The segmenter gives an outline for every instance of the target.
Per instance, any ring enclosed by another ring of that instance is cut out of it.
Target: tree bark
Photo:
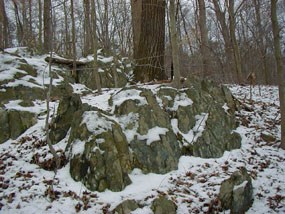
[[[76,83],[78,83],[78,76],[76,68],[76,60],[77,56],[76,45],[76,36],[75,25],[74,8],[74,4],[73,0],[70,1],[71,5],[71,12],[72,28],[72,42],[73,58],[73,64],[72,75],[75,80]]]
[[[51,0],[44,0],[44,52],[48,52],[51,51],[52,32],[52,25],[51,4]]]
[[[5,6],[5,2],[4,0],[0,0],[0,48],[3,49],[9,47],[10,34],[8,24],[8,18],[6,12]]]
[[[253,2],[255,10],[256,21],[257,33],[257,40],[256,38],[257,45],[258,50],[259,48],[260,57],[263,67],[263,72],[264,82],[265,84],[269,84],[270,82],[270,76],[268,67],[267,62],[267,49],[264,40],[265,38],[264,31],[262,28],[261,12],[260,11],[261,4],[260,0],[253,0]]]
[[[173,63],[174,75],[173,85],[179,89],[181,88],[180,77],[180,69],[179,54],[179,50],[178,43],[176,26],[175,11],[175,0],[170,0],[170,6],[169,10],[170,16],[170,29],[171,41],[172,59]]]
[[[232,72],[235,71],[234,56],[232,45],[232,44],[229,31],[226,21],[226,12],[222,10],[218,2],[218,0],[213,0],[214,8],[215,8],[215,12],[219,25],[220,25],[221,33],[223,37],[225,48],[226,62],[224,63],[225,69],[225,73],[229,74],[228,75],[227,79],[230,80],[232,80]]]
[[[39,27],[38,32],[39,30],[38,39],[38,48],[40,53],[41,53],[43,48],[42,33],[43,29],[42,28],[42,0],[38,0],[39,14],[38,13],[39,21]]]
[[[147,82],[155,80],[162,80],[166,78],[166,75],[164,70],[165,28],[165,0],[144,0],[142,1],[132,0],[133,29],[134,41],[134,58],[136,62],[136,66],[134,70],[134,75],[135,81],[140,82]]]
[[[277,15],[277,0],[271,0],[271,16],[272,26],[274,41],[274,52],[276,61],[278,78],[279,92],[280,105],[281,121],[281,142],[280,147],[285,150],[285,80],[285,71],[284,66],[282,60],[282,55],[280,41],[280,30]]]
[[[210,74],[210,67],[209,69],[210,63],[209,42],[208,39],[208,32],[206,20],[206,10],[205,1],[203,0],[198,0],[199,14],[198,18],[198,22],[200,30],[200,48],[202,57],[203,69],[203,76],[205,77]]]
[[[91,30],[90,8],[90,0],[85,0],[83,1],[84,13],[84,47],[83,55],[86,56],[91,53],[92,45]]]
[[[97,21],[96,14],[96,6],[94,0],[91,0],[91,6],[92,10],[91,14],[91,18],[93,21],[93,33],[92,31],[93,37],[93,43],[94,61],[93,65],[94,69],[93,74],[96,84],[97,90],[100,94],[102,90],[101,88],[101,84],[100,77],[98,71],[97,53],[98,47],[98,41],[97,34],[96,29],[97,31],[96,19]]]
[[[235,64],[235,68],[237,79],[239,83],[242,83],[242,74],[241,59],[240,52],[236,37],[235,17],[234,6],[234,1],[232,0],[228,0],[228,7],[229,19],[230,37],[231,39],[234,56]]]

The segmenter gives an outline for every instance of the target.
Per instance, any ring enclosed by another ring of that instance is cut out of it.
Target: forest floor
[[[78,212],[85,213],[109,213],[121,202],[128,199],[134,199],[145,206],[132,212],[136,214],[142,213],[144,214],[151,213],[150,204],[157,195],[166,195],[178,205],[177,214],[194,213],[208,213],[214,206],[218,206],[217,199],[221,182],[226,179],[241,166],[245,166],[251,176],[254,189],[254,201],[252,207],[247,213],[257,213],[261,214],[276,213],[285,213],[285,151],[279,148],[281,131],[278,95],[278,88],[273,86],[255,86],[252,99],[250,101],[249,86],[228,85],[234,95],[241,103],[241,109],[235,113],[240,125],[236,131],[242,135],[242,145],[240,149],[235,150],[224,153],[223,157],[215,159],[206,159],[184,156],[180,158],[178,169],[163,175],[155,174],[144,174],[137,168],[129,175],[133,183],[120,192],[105,191],[101,193],[88,191],[82,183],[73,181],[69,173],[69,163],[56,173],[47,170],[51,164],[51,157],[44,139],[45,135],[43,129],[45,122],[45,115],[40,116],[37,124],[29,129],[16,140],[10,140],[0,145],[0,213],[74,213]],[[94,103],[100,104],[100,100],[110,97],[110,91],[96,97],[85,97],[85,99],[93,99]],[[65,149],[66,139],[55,146],[58,151]],[[38,107],[43,109],[46,103],[39,101]],[[51,106],[57,107],[58,103],[54,102]]]

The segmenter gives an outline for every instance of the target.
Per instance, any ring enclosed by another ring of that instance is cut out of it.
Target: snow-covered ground
[[[253,179],[254,193],[254,202],[252,208],[246,213],[285,213],[285,151],[278,148],[280,141],[280,119],[278,95],[277,87],[262,86],[254,88],[251,101],[249,86],[230,85],[232,93],[241,101],[240,110],[235,114],[241,124],[237,130],[242,136],[242,149],[227,152],[219,159],[204,159],[184,156],[180,158],[177,170],[163,175],[155,174],[144,174],[137,168],[129,175],[133,183],[120,192],[106,191],[102,193],[88,191],[80,182],[76,182],[70,177],[68,164],[54,176],[54,172],[42,169],[39,165],[45,163],[45,167],[49,168],[52,157],[45,142],[45,136],[44,131],[46,102],[35,99],[33,108],[20,106],[21,100],[12,100],[5,104],[5,108],[34,112],[39,115],[37,124],[29,129],[16,140],[10,140],[0,145],[0,213],[74,213],[78,212],[87,213],[107,213],[112,210],[121,202],[127,199],[134,199],[145,207],[138,209],[132,213],[152,213],[150,205],[154,198],[160,195],[166,195],[178,205],[177,213],[181,214],[188,213],[207,213],[213,206],[217,206],[217,195],[222,181],[228,177],[241,166],[245,166]],[[17,63],[17,56],[1,55],[0,59],[1,63],[0,81],[10,81],[9,86],[24,85],[30,87],[43,87],[43,83],[48,83],[47,72],[47,65],[43,56],[37,57],[29,57],[23,48],[5,50],[10,53],[16,52],[38,71],[38,76],[34,77],[27,75],[18,80],[11,83],[18,72],[24,75],[23,71],[12,67]],[[119,105],[127,97],[145,102],[135,89],[128,94],[120,93],[120,89],[104,89],[101,95],[88,94],[83,96],[81,92],[91,91],[83,85],[73,84],[74,93],[81,94],[82,103],[87,103],[108,112],[113,112],[108,103],[109,98],[115,94],[114,105]],[[55,146],[56,150],[63,152],[66,145],[67,137]],[[181,105],[191,105],[191,101],[182,97],[176,101]],[[51,112],[55,112],[58,106],[58,102],[51,102]],[[155,138],[155,134],[166,130],[154,129],[148,134]],[[52,83],[57,84],[63,80],[59,74],[57,79]],[[155,91],[156,85],[143,86]],[[101,62],[109,62],[112,58],[101,58]],[[5,64],[5,60],[11,61],[16,60],[11,65]],[[127,133],[128,138],[132,138],[133,133]],[[131,118],[120,118],[120,120],[131,120]]]
[[[133,183],[120,192],[105,191],[101,193],[88,191],[82,183],[74,181],[70,176],[68,164],[55,175],[54,172],[42,169],[36,164],[52,157],[44,140],[44,131],[45,115],[40,116],[37,124],[29,129],[16,140],[10,140],[0,145],[0,213],[74,213],[78,212],[87,213],[107,213],[113,209],[121,202],[127,199],[133,199],[145,206],[131,213],[152,213],[150,206],[153,199],[159,195],[166,195],[178,205],[177,213],[181,214],[190,213],[206,213],[211,207],[215,205],[221,182],[228,177],[241,166],[245,166],[253,179],[254,193],[254,202],[252,208],[246,213],[285,213],[285,151],[278,148],[280,141],[280,119],[277,87],[262,86],[254,88],[252,103],[249,99],[249,86],[229,86],[233,93],[241,102],[241,110],[236,115],[241,124],[237,130],[242,136],[242,149],[227,152],[219,159],[205,159],[184,156],[180,158],[178,169],[163,175],[155,174],[144,174],[137,168],[129,175]],[[88,95],[82,98],[83,102],[87,102],[100,108],[106,110],[107,106],[106,101],[118,89],[104,90],[103,94],[96,96]],[[33,110],[38,113],[44,111],[45,103],[37,101]],[[66,143],[66,138],[54,147],[58,150],[64,150]],[[17,108],[19,102],[11,102],[6,108]],[[80,93],[81,85],[75,86],[74,90]],[[265,140],[266,135],[272,137],[272,141]],[[58,107],[56,101],[50,106]]]

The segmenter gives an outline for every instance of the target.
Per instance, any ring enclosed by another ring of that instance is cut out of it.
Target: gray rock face
[[[172,214],[176,214],[177,206],[173,201],[169,200],[164,196],[160,196],[160,197],[154,200],[152,204],[151,209],[153,210],[154,214],[166,214],[164,213]]]
[[[14,139],[18,137],[25,131],[36,123],[36,118],[34,114],[29,112],[23,111],[12,110],[8,110],[0,109],[0,143],[2,143],[9,139],[9,138]]]
[[[109,102],[114,104],[115,106],[114,114],[120,118],[124,117],[128,117],[128,115],[135,115],[136,117],[132,120],[133,124],[124,124],[125,128],[125,132],[131,131],[131,130],[135,132],[134,136],[128,139],[132,151],[134,160],[133,167],[142,169],[143,172],[165,173],[177,168],[178,161],[181,154],[181,150],[171,126],[169,114],[161,109],[156,99],[151,90],[132,88],[126,88],[114,95]],[[127,98],[120,105],[116,105],[120,98],[127,96]]]
[[[221,185],[219,196],[218,196],[221,202],[222,206],[225,210],[230,209],[232,213],[236,214],[240,213],[244,213],[251,207],[253,200],[253,189],[252,185],[251,178],[248,174],[245,168],[241,168],[240,170],[233,173],[230,178],[224,181]]]
[[[116,207],[113,211],[114,214],[128,214],[137,209],[138,207],[139,209],[139,205],[138,205],[135,200],[127,200],[123,202]]]
[[[8,112],[1,108],[0,111],[0,144],[6,141],[10,138],[10,132],[9,123]]]
[[[200,122],[205,122],[206,124],[205,129],[200,137],[191,145],[185,148],[186,155],[188,154],[204,158],[214,158],[221,157],[226,150],[231,151],[229,150],[240,148],[241,144],[241,140],[240,135],[232,131],[237,128],[237,126],[233,112],[235,111],[235,103],[233,98],[229,91],[226,87],[218,87],[209,81],[195,81],[194,77],[184,84],[189,88],[184,91],[193,101],[193,106],[192,106],[194,115],[200,115],[204,117]]]
[[[120,191],[131,182],[128,176],[128,172],[130,172],[131,162],[127,141],[119,125],[114,121],[110,119],[100,111],[84,111],[83,116],[78,120],[73,121],[71,135],[69,140],[72,153],[70,168],[71,175],[76,181],[81,181],[91,190],[105,191],[105,189],[109,189],[113,191]],[[80,116],[80,112],[76,112],[75,117]]]
[[[82,106],[82,103],[80,99],[79,95],[74,94],[69,96],[64,96],[60,102],[59,105],[57,112],[57,115],[54,120],[51,124],[50,135],[50,139],[53,144],[58,142],[63,139],[66,135],[71,126],[71,125],[73,118],[74,113],[79,110]]]

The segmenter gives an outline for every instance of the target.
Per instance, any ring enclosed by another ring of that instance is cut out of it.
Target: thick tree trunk
[[[97,18],[96,17],[96,6],[94,0],[91,0],[91,6],[92,10],[91,14],[91,18],[93,22],[93,43],[94,61],[93,65],[94,69],[93,74],[96,84],[97,90],[100,94],[102,90],[101,88],[101,84],[100,77],[98,71],[97,53],[98,45],[98,40],[96,31],[97,27],[96,22]]]
[[[72,75],[75,80],[76,83],[78,83],[78,76],[76,66],[77,51],[76,50],[76,36],[75,25],[74,8],[74,4],[73,0],[70,1],[71,5],[71,12],[72,28],[72,42],[73,58],[73,64]]]
[[[10,40],[9,36],[10,36],[8,24],[8,18],[6,12],[5,6],[5,2],[4,0],[0,0],[0,48],[3,49],[9,47],[9,40]]]
[[[132,0],[133,29],[134,39],[134,56],[137,65],[134,72],[135,81],[140,82],[148,82],[154,80],[162,80],[166,78],[164,67],[165,26],[165,0],[148,0],[138,1]]]
[[[225,11],[222,11],[220,6],[217,0],[213,0],[214,8],[215,8],[215,12],[218,22],[220,26],[221,31],[225,45],[225,52],[226,62],[224,63],[225,69],[225,73],[229,74],[228,75],[227,78],[228,80],[232,80],[232,72],[234,72],[235,71],[234,56],[232,45],[232,44],[229,31],[226,21],[226,15]]]
[[[42,25],[42,3],[41,1],[43,0],[38,0],[39,14],[38,13],[39,23],[39,27],[38,32],[39,30],[38,39],[38,48],[40,53],[41,53],[43,48],[42,35],[42,30],[43,32]]]
[[[176,26],[175,11],[175,0],[170,0],[170,6],[169,10],[170,16],[170,27],[171,43],[172,57],[174,73],[174,78],[173,85],[178,88],[181,88],[180,79],[180,67],[179,56],[179,52],[178,43]]]
[[[202,57],[203,69],[203,76],[205,77],[210,74],[210,57],[209,48],[208,35],[208,31],[206,23],[206,12],[205,1],[203,0],[198,0],[199,13],[198,22],[200,30],[200,48]]]
[[[91,34],[92,36],[91,30],[92,30],[91,26],[90,11],[90,0],[85,0],[83,1],[84,13],[84,46],[83,55],[86,56],[91,53],[92,47],[92,39]]]
[[[285,71],[284,66],[282,61],[282,57],[280,41],[280,30],[278,22],[277,13],[277,0],[271,0],[271,14],[272,26],[274,41],[274,52],[276,60],[278,77],[280,106],[281,120],[281,143],[280,147],[285,150]]]
[[[45,52],[49,52],[51,50],[52,32],[52,24],[51,7],[51,0],[45,0],[44,3],[44,50]]]
[[[240,52],[236,37],[235,30],[236,32],[235,22],[234,3],[234,1],[232,0],[228,0],[229,6],[228,10],[229,14],[230,35],[231,39],[234,56],[235,64],[235,68],[237,79],[239,83],[242,83],[242,74],[241,59]]]
[[[267,63],[267,50],[264,39],[265,39],[264,31],[262,25],[261,14],[260,10],[261,5],[261,1],[259,0],[253,0],[253,4],[254,4],[256,20],[257,34],[257,40],[256,38],[257,46],[258,50],[259,48],[260,58],[262,62],[262,71],[265,85],[270,83],[270,75]]]

